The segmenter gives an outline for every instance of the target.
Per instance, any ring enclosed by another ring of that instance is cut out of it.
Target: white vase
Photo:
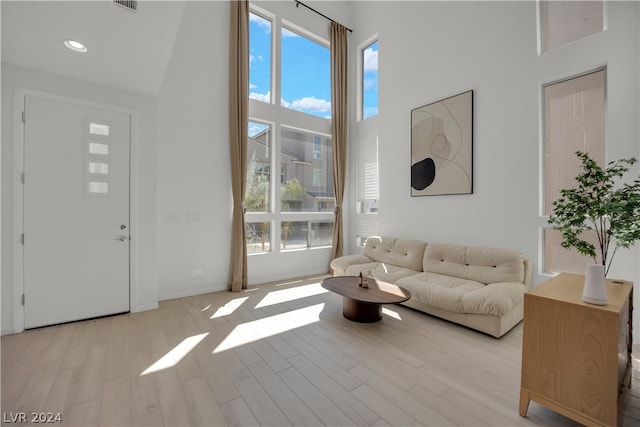
[[[606,305],[608,301],[606,290],[606,284],[604,270],[604,266],[599,264],[590,264],[586,266],[585,275],[585,280],[583,292],[583,300],[588,303],[598,305]]]

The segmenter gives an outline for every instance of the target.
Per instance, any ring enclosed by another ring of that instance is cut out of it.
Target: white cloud
[[[375,79],[365,79],[363,83],[363,85],[364,89],[368,90],[370,89],[377,88],[377,80]]]
[[[269,34],[271,31],[271,22],[268,20],[260,16],[253,13],[250,13],[249,18],[250,22],[255,23],[258,27],[263,29],[265,30],[265,34]]]
[[[282,37],[284,38],[291,37],[291,38],[295,37],[299,37],[300,36],[296,33],[287,29],[288,28],[282,28]]]
[[[260,61],[258,62],[263,62],[264,60],[263,56],[259,55],[258,56],[251,54],[249,55],[250,63],[250,67],[254,60]]]
[[[271,102],[271,95],[269,90],[266,94],[261,94],[256,92],[252,92],[249,94],[249,98],[252,99],[268,103]]]
[[[319,99],[312,96],[294,100],[291,104],[289,108],[302,111],[307,110],[319,112],[326,112],[331,110],[331,103],[323,99]]]
[[[364,50],[364,58],[363,62],[364,72],[374,71],[378,71],[378,50],[374,51],[371,47]]]
[[[257,89],[258,87],[257,85],[250,83],[249,85],[249,89]]]

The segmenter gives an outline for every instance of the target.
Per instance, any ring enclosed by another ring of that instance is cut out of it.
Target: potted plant
[[[635,157],[610,162],[604,170],[586,153],[579,151],[575,153],[582,162],[582,172],[576,177],[577,187],[560,190],[561,197],[553,202],[553,212],[549,219],[549,223],[562,234],[562,247],[567,248],[575,248],[579,253],[592,257],[594,262],[602,272],[602,285],[618,248],[629,248],[640,239],[640,177],[631,183],[622,183],[618,182],[637,160]],[[592,231],[596,234],[598,247],[584,239],[583,233]],[[587,290],[585,285],[585,301],[592,302],[586,296]],[[587,274],[594,269],[587,267]],[[606,305],[606,292],[604,301]]]

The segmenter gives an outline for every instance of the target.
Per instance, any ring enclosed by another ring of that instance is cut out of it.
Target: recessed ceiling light
[[[81,43],[77,41],[71,40],[65,40],[64,43],[65,46],[70,49],[77,52],[83,52],[81,53],[87,52],[88,49]]]

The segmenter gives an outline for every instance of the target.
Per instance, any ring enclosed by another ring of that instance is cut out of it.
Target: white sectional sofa
[[[472,328],[496,337],[501,337],[522,320],[524,295],[531,283],[531,265],[520,253],[509,249],[467,246],[450,244],[428,243],[422,241],[384,237],[369,237],[366,243],[363,255],[348,255],[334,259],[330,266],[334,276],[357,275],[362,271],[371,270],[373,275],[380,280],[396,284],[411,291],[412,296],[404,305],[447,320]]]

